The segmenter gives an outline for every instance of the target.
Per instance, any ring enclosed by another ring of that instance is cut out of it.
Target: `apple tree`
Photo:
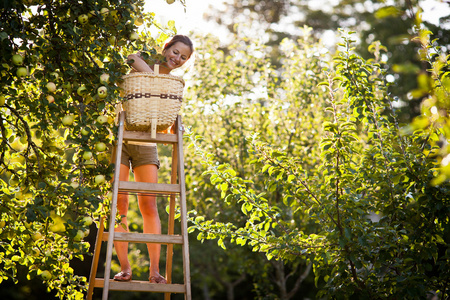
[[[274,70],[267,53],[271,50],[254,40],[237,35],[232,38],[233,42],[225,47],[216,39],[210,37],[198,38],[193,85],[188,88],[186,105],[183,110],[185,124],[200,138],[194,143],[206,152],[200,155],[192,144],[185,152],[186,162],[189,166],[186,170],[186,183],[189,188],[188,201],[195,211],[194,222],[210,225],[197,237],[216,237],[220,247],[226,248],[216,250],[212,262],[192,255],[192,263],[202,272],[192,282],[202,282],[212,293],[222,286],[222,293],[231,294],[231,288],[242,274],[246,275],[245,281],[234,288],[235,299],[239,299],[242,291],[248,289],[256,295],[276,295],[281,299],[295,299],[307,289],[314,296],[314,288],[308,263],[303,259],[270,261],[262,255],[252,254],[252,247],[239,245],[227,239],[227,234],[221,235],[221,229],[226,233],[226,228],[214,227],[218,223],[230,224],[230,232],[234,232],[234,226],[246,227],[247,216],[242,213],[241,206],[233,197],[226,197],[230,187],[223,182],[222,190],[216,188],[210,175],[202,176],[205,166],[201,163],[212,159],[215,166],[226,164],[234,175],[246,180],[252,180],[251,187],[257,194],[267,192],[268,201],[274,204],[282,202],[282,183],[273,183],[268,187],[252,152],[252,144],[248,137],[255,135],[261,140],[284,149],[289,157],[302,157],[301,164],[310,169],[320,161],[320,154],[314,146],[323,134],[321,123],[324,117],[326,92],[315,87],[327,77],[321,73],[321,65],[330,55],[323,46],[312,38],[310,29],[305,28],[303,37],[299,41],[303,47],[297,47],[295,43],[287,40],[281,44],[286,53],[280,59],[286,68],[281,71]],[[289,219],[288,228],[301,228],[306,231],[313,230],[315,226],[302,211],[284,207],[278,212]],[[204,252],[205,245],[191,241],[190,248],[192,253]],[[234,260],[232,269],[219,261]],[[210,279],[218,273],[222,274],[219,282]],[[197,276],[194,269],[192,275]]]
[[[146,50],[149,54],[156,53],[155,47],[172,32],[161,33],[159,40],[144,38],[145,34],[139,32],[138,25],[152,26],[154,14],[142,12],[144,1],[94,0],[85,1],[53,0],[16,0],[0,2],[0,192],[0,280],[16,280],[17,266],[22,265],[28,269],[28,278],[41,277],[49,289],[56,290],[59,298],[80,299],[86,284],[86,278],[77,276],[69,266],[69,261],[76,257],[82,259],[90,245],[82,240],[89,234],[89,225],[109,210],[108,196],[109,182],[112,178],[113,167],[110,163],[110,149],[114,142],[114,106],[120,101],[118,83],[122,75],[128,71],[126,60],[127,55],[138,50]]]
[[[405,128],[405,132],[409,134],[416,130],[434,130],[438,133],[438,138],[430,139],[431,144],[437,147],[428,155],[435,157],[439,164],[436,169],[435,177],[433,180],[433,185],[440,185],[450,179],[450,150],[448,143],[450,136],[450,125],[448,112],[450,107],[449,101],[450,97],[450,57],[445,49],[438,44],[436,39],[431,40],[432,32],[423,27],[418,33],[414,40],[422,46],[418,56],[427,67],[427,72],[420,73],[417,77],[417,88],[411,91],[411,96],[421,101],[421,114],[415,118],[409,126]]]
[[[196,150],[187,179],[194,185],[193,195],[210,195],[207,202],[194,202],[191,232],[196,232],[199,240],[215,239],[223,249],[231,244],[249,247],[252,251],[265,253],[268,260],[311,264],[319,297],[370,299],[391,298],[423,299],[432,295],[445,299],[448,295],[450,253],[449,180],[436,180],[442,165],[440,155],[445,151],[446,123],[449,117],[445,115],[448,67],[445,56],[433,54],[433,49],[424,47],[422,58],[433,57],[426,87],[431,97],[424,100],[423,117],[410,124],[399,124],[393,97],[389,93],[382,53],[387,49],[375,41],[369,48],[374,57],[366,61],[354,52],[354,36],[343,32],[343,41],[334,55],[330,55],[319,45],[307,39],[282,42],[282,67],[274,72],[254,66],[267,64],[263,48],[250,41],[246,50],[232,49],[227,52],[218,51],[205,54],[209,61],[219,60],[204,69],[219,72],[218,76],[206,76],[193,87],[193,98],[201,102],[186,106],[192,123],[191,148]],[[275,298],[289,299],[289,295],[281,289]],[[234,62],[234,68],[226,68],[228,62]],[[420,30],[417,37],[427,40]],[[201,109],[206,114],[199,116]],[[236,48],[242,47],[242,40]]]

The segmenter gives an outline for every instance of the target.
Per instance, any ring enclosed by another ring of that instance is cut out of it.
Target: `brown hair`
[[[163,49],[163,51],[167,50],[168,49],[175,44],[175,43],[180,42],[186,45],[190,48],[191,52],[191,56],[194,51],[193,43],[192,42],[189,37],[188,37],[184,35],[176,35],[167,43],[166,43]]]

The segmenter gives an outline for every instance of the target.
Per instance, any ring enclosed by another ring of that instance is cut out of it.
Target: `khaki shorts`
[[[121,163],[130,167],[133,168],[143,165],[150,164],[156,165],[159,170],[160,166],[160,162],[158,156],[157,149],[156,145],[152,146],[127,144],[124,143],[122,147]]]

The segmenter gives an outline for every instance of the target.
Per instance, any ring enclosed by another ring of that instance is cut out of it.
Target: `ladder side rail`
[[[120,112],[119,115],[118,142],[117,140],[115,163],[114,181],[113,188],[113,196],[111,206],[111,210],[109,227],[107,248],[104,285],[102,299],[107,300],[108,299],[109,285],[110,281],[108,280],[110,276],[111,264],[113,247],[114,237],[115,219],[117,212],[117,203],[119,184],[120,167],[123,138],[125,116],[124,112]]]
[[[95,286],[95,278],[97,273],[99,258],[101,250],[102,239],[104,230],[104,219],[103,216],[100,220],[100,226],[97,232],[95,247],[93,258],[91,265],[91,269],[90,273],[88,290],[87,295],[87,300],[91,300],[93,295],[93,291]]]
[[[166,261],[166,279],[168,284],[172,283],[172,278],[173,256],[173,250],[174,244],[167,244]],[[172,148],[172,153],[171,176],[171,184],[176,184],[178,176],[177,172],[178,168],[178,150],[175,143]],[[175,202],[176,198],[175,195],[170,195],[169,208],[168,235],[174,235],[174,230]],[[170,293],[165,293],[164,298],[166,300],[170,300]],[[179,132],[178,131],[178,122],[176,119],[175,124],[175,133]]]
[[[181,189],[180,196],[180,207],[181,229],[181,233],[183,240],[182,250],[183,254],[183,259],[184,281],[185,286],[186,290],[185,299],[191,300],[192,296],[191,294],[190,273],[189,250],[188,241],[187,218],[186,195],[185,176],[184,169],[183,146],[183,129],[180,114],[177,117],[177,125],[178,127],[176,131],[178,138],[177,150],[178,154],[178,166],[179,184]]]

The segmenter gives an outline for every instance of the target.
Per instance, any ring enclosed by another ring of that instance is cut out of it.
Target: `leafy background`
[[[407,299],[448,298],[449,270],[449,217],[447,139],[450,133],[447,112],[449,95],[448,36],[444,17],[438,26],[420,20],[420,1],[375,2],[361,7],[359,1],[342,1],[319,10],[305,1],[230,1],[222,13],[211,11],[210,18],[229,28],[228,43],[214,36],[191,35],[196,47],[195,66],[183,76],[188,83],[182,115],[185,128],[185,164],[189,207],[192,290],[195,299],[240,299],[403,298]],[[124,63],[127,54],[140,50],[155,53],[176,30],[175,23],[157,24],[152,13],[142,12],[143,2],[101,1],[1,2],[1,15],[1,163],[1,291],[11,299],[31,299],[43,295],[71,299],[83,298],[98,218],[108,213],[108,190],[113,168],[109,163],[109,150],[97,151],[100,141],[110,146],[114,144],[114,107],[120,100],[117,84],[128,69]],[[146,279],[148,261],[144,245],[134,245],[129,249],[135,276]],[[161,146],[161,182],[168,181],[170,147]],[[334,30],[340,41],[330,48],[320,40],[326,30]],[[136,202],[131,200],[132,230],[142,230]],[[111,299],[138,299],[143,294],[111,292]],[[181,281],[181,260],[175,248],[174,281]],[[297,29],[294,33],[280,29],[287,19]],[[152,39],[144,28],[159,27],[160,34]],[[159,199],[164,228],[166,220],[165,199]],[[96,91],[101,86],[107,87],[107,98],[100,98]],[[16,53],[25,58],[18,66],[11,59]],[[53,81],[58,89],[52,93],[45,85]],[[16,70],[27,67],[27,76],[19,77]],[[66,115],[73,116],[73,124],[61,123]],[[107,181],[99,184],[93,179],[102,174]],[[100,75],[109,73],[109,82],[101,82]],[[88,23],[80,22],[79,15],[88,15]],[[92,159],[82,158],[87,151],[92,153]],[[87,216],[96,221],[88,226]],[[144,295],[155,299],[163,295]]]

